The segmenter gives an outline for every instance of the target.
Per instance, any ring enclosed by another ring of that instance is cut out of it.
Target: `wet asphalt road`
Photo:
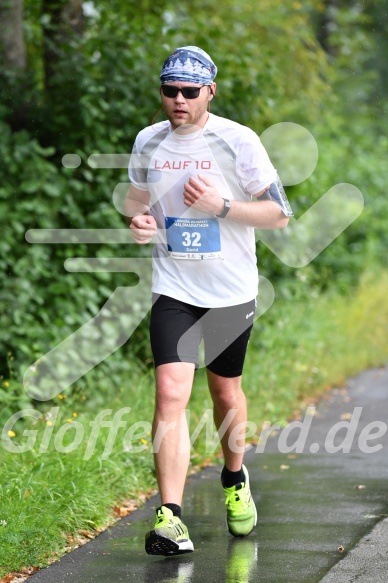
[[[154,509],[159,503],[157,498],[151,499],[144,508],[133,513],[89,543],[65,556],[58,562],[32,576],[31,583],[99,583],[111,581],[145,583],[316,583],[379,583],[388,581],[388,522],[383,520],[388,514],[387,478],[388,431],[383,428],[388,422],[388,367],[369,371],[349,380],[345,388],[332,391],[321,402],[314,416],[300,421],[307,427],[306,419],[312,424],[304,434],[296,427],[287,435],[281,431],[269,439],[262,454],[255,452],[256,446],[247,451],[245,462],[250,472],[251,486],[258,512],[258,525],[251,535],[243,539],[234,539],[227,531],[225,523],[224,498],[219,479],[221,468],[210,468],[188,480],[184,504],[184,518],[195,546],[194,553],[169,558],[148,556],[144,551],[144,533],[154,525]],[[341,444],[349,448],[349,453],[331,452]],[[365,453],[365,447],[377,447],[375,453]],[[292,451],[292,445],[298,442],[301,452]]]

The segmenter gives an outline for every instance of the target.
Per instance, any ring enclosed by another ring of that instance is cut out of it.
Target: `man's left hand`
[[[184,202],[187,206],[191,206],[201,212],[213,215],[221,213],[224,207],[224,203],[223,199],[219,194],[212,180],[202,174],[198,174],[198,179],[193,176],[184,184]]]

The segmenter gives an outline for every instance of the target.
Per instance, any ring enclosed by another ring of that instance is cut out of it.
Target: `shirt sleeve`
[[[286,216],[293,216],[292,210],[284,189],[276,170],[273,165],[259,137],[253,131],[249,130],[246,136],[244,136],[245,140],[241,142],[237,152],[237,170],[242,187],[250,196],[254,196],[268,186],[269,190],[265,193],[270,200],[272,200],[278,204]]]
[[[251,196],[255,195],[273,182],[276,178],[277,174],[259,137],[251,130],[247,130],[243,138],[240,142],[236,153],[237,157],[236,161],[237,167],[237,172],[243,189]]]
[[[131,183],[137,188],[144,191],[148,191],[147,178],[147,167],[145,163],[144,157],[138,151],[138,142],[137,137],[132,150],[128,170],[129,179]]]

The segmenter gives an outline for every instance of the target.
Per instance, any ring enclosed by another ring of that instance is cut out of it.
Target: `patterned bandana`
[[[210,85],[213,81],[217,73],[217,68],[209,55],[199,47],[193,46],[187,46],[178,48],[167,58],[163,64],[160,76],[161,83],[180,81],[204,85]]]

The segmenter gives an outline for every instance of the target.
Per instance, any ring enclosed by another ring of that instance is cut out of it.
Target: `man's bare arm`
[[[149,214],[150,206],[150,195],[148,191],[143,191],[131,185],[125,200],[125,217],[134,239],[137,244],[146,244],[150,242],[156,233],[157,227],[154,217]]]
[[[149,192],[139,189],[133,185],[131,185],[126,196],[124,208],[125,212],[125,218],[129,227],[133,218],[140,215],[148,214],[150,207],[150,196]]]
[[[226,219],[257,228],[266,229],[283,228],[287,226],[289,219],[283,212],[279,205],[275,202],[270,200],[246,201],[231,200],[230,210],[227,215]]]
[[[224,220],[228,220],[233,221],[257,228],[266,229],[283,228],[287,226],[289,219],[283,212],[280,206],[272,200],[244,201],[230,200],[230,209]],[[224,200],[214,186],[213,182],[204,175],[199,175],[200,180],[192,176],[185,185],[184,196],[184,201],[188,206],[192,206],[199,211],[216,215],[220,214],[224,206]],[[270,185],[269,185],[261,191],[255,194],[255,198],[259,197],[267,191]]]

